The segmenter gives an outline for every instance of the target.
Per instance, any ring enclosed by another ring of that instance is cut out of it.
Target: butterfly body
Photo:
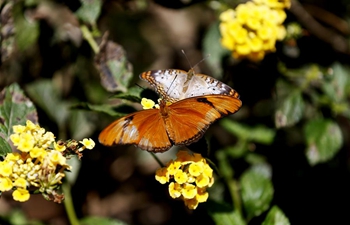
[[[139,111],[128,115],[115,121],[103,130],[99,136],[99,141],[103,144],[109,146],[115,144],[133,144],[144,150],[155,152],[162,152],[167,150],[174,145],[187,145],[199,140],[211,124],[218,119],[222,117],[236,112],[241,106],[241,101],[237,98],[233,96],[223,95],[207,95],[205,96],[199,96],[188,98],[175,102],[169,105],[165,99],[161,100],[159,109],[151,109]]]
[[[174,102],[191,97],[209,95],[213,94],[233,96],[239,98],[238,93],[233,89],[227,85],[209,76],[202,74],[196,74],[192,68],[187,72],[182,70],[174,69],[167,69],[165,70],[153,70],[145,72],[140,74],[140,78],[150,83],[156,90],[159,94],[166,97],[167,101]]]

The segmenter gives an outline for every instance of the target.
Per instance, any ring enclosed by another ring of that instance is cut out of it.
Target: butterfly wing
[[[207,96],[194,97],[185,99],[174,103],[169,106],[168,115],[165,119],[166,129],[171,140],[177,145],[182,144],[186,145],[198,141],[213,122],[222,117],[234,113],[239,110],[242,104],[238,98],[232,96],[220,95],[205,95]]]
[[[211,95],[215,94],[216,95],[227,95],[232,96],[236,98],[239,98],[239,94],[233,89],[229,86],[222,82],[210,76],[209,76],[202,74],[195,74],[188,83],[186,91],[183,96],[184,98],[188,98],[198,96]]]
[[[134,144],[140,148],[144,150],[155,152],[162,152],[168,150],[172,145],[167,134],[164,121],[158,109],[149,109],[140,111],[130,114],[115,121],[104,129],[99,136],[99,142],[105,145],[110,146],[114,144]]]
[[[140,78],[148,82],[162,97],[168,99],[166,100],[170,102],[174,102],[180,99],[183,99],[183,85],[187,80],[187,72],[182,70],[172,69],[166,69],[164,70],[153,70],[141,73]]]
[[[227,95],[239,98],[239,96],[237,92],[229,86],[214,78],[203,74],[195,74],[194,69],[191,69],[187,72],[182,70],[172,69],[168,69],[164,70],[154,70],[145,72],[140,74],[140,78],[147,81],[162,96],[169,102],[175,102],[187,98],[198,96],[217,94],[218,95]]]

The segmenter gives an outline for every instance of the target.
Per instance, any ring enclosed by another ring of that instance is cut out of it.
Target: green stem
[[[154,153],[150,152],[150,153],[152,156],[158,163],[161,167],[164,167],[164,165]]]
[[[63,193],[65,194],[64,207],[65,205],[66,212],[68,216],[69,221],[71,225],[79,225],[79,221],[77,217],[74,209],[73,202],[71,194],[70,185],[66,182],[62,184]]]
[[[96,42],[90,30],[84,25],[83,24],[80,28],[82,32],[84,38],[89,44],[93,50],[96,54],[99,52],[99,47]]]
[[[232,200],[234,207],[234,208],[238,214],[239,213],[242,217],[243,219],[242,210],[241,199],[240,197],[238,181],[237,181],[234,179],[226,179],[226,181],[228,185]]]

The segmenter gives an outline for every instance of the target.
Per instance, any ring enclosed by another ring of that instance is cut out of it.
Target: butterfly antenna
[[[185,57],[188,62],[189,65],[191,69],[193,69],[199,65],[199,64],[205,60],[210,57],[210,54],[207,55],[198,62],[193,66],[191,64],[184,50],[181,50]]]

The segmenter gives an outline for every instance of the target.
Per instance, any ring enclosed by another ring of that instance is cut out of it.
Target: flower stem
[[[154,153],[150,152],[150,153],[152,156],[158,163],[161,167],[164,167],[164,165]]]
[[[65,205],[66,212],[68,216],[69,221],[71,225],[79,225],[79,221],[77,217],[74,209],[73,202],[71,194],[70,185],[66,182],[62,184],[63,193],[65,194],[64,207]]]
[[[93,50],[96,55],[99,51],[99,47],[94,39],[92,34],[90,30],[84,25],[80,27],[81,30],[84,38],[89,44]]]

